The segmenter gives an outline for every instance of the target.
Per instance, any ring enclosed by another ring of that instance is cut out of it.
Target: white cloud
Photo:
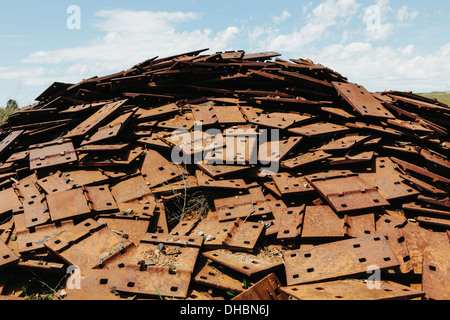
[[[408,6],[404,5],[400,7],[400,8],[397,12],[397,19],[400,24],[406,23],[410,22],[414,20],[418,17],[419,13],[420,12],[414,9],[410,10],[409,10]]]
[[[291,17],[291,13],[289,11],[285,10],[284,10],[280,16],[274,16],[272,19],[275,24],[280,24],[280,23],[285,21],[289,18]]]
[[[368,28],[368,21],[374,18],[355,0],[325,0],[315,6],[310,2],[304,6],[304,23],[295,27],[289,32],[281,32],[276,23],[291,18],[291,13],[285,11],[265,24],[235,26],[231,23],[218,31],[206,28],[190,29],[191,24],[202,18],[202,14],[192,12],[164,12],[121,10],[101,10],[96,15],[95,28],[101,31],[101,35],[80,46],[46,51],[37,51],[31,54],[19,66],[0,67],[0,81],[13,80],[27,86],[47,86],[56,81],[76,83],[85,78],[105,75],[126,69],[141,61],[157,55],[163,57],[204,48],[211,48],[211,52],[244,49],[248,51],[278,51],[287,58],[308,58],[336,70],[353,81],[365,86],[372,91],[388,89],[422,91],[443,90],[447,91],[450,86],[450,42],[427,54],[418,54],[415,46],[411,44],[400,47],[390,44],[381,45],[375,41],[386,40],[395,29],[417,18],[418,12],[405,6],[393,11],[388,0],[380,0],[375,3],[379,11],[379,28]],[[247,41],[248,45],[243,48],[234,46],[241,41]],[[360,25],[348,23],[351,19],[360,21]]]
[[[355,0],[326,0],[319,5],[313,9],[312,13],[310,16],[314,23],[329,26],[333,25],[337,23],[336,18],[344,18],[352,16],[355,14],[360,6]]]
[[[161,12],[122,10],[100,10],[96,15],[98,19],[95,24],[96,28],[104,32],[103,36],[94,39],[88,43],[79,47],[65,48],[49,51],[40,51],[30,54],[23,62],[27,64],[66,66],[65,78],[70,75],[71,82],[79,82],[81,77],[87,77],[115,72],[126,69],[141,61],[153,56],[167,56],[204,48],[210,48],[216,51],[230,50],[232,41],[239,33],[239,29],[235,26],[229,26],[223,30],[215,33],[210,29],[197,29],[190,31],[177,31],[178,24],[188,23],[200,18],[200,14],[192,12]]]
[[[338,44],[330,45],[314,54],[314,62],[323,64],[341,73],[352,81],[360,84],[373,91],[391,90],[398,90],[422,92],[437,90],[448,90],[450,83],[448,76],[450,72],[450,43],[443,46],[435,52],[422,55],[414,55],[414,45],[397,48],[387,46],[377,47],[367,42],[354,42],[347,45]]]
[[[390,23],[384,23],[386,24],[381,24],[375,27],[367,28],[366,27],[365,33],[366,37],[366,41],[379,41],[386,40],[392,33],[394,29],[394,24]]]
[[[363,22],[366,26],[364,33],[365,33],[365,41],[379,41],[387,39],[389,35],[391,35],[395,27],[393,23],[389,23],[389,14],[394,10],[389,6],[390,2],[389,0],[378,0],[375,4],[367,7],[364,12],[363,19],[362,17]]]
[[[279,34],[278,30],[274,30],[270,28],[267,29],[265,35],[265,41],[259,40],[259,49],[270,48],[270,50],[275,50],[289,52],[299,52],[304,51],[305,47],[313,43],[321,40],[327,29],[340,23],[345,24],[352,17],[356,14],[360,6],[355,0],[326,0],[314,8],[307,16],[307,24],[289,34]],[[259,38],[263,35],[258,34]]]

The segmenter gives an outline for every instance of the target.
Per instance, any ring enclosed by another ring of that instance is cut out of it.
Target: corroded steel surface
[[[272,300],[283,299],[448,299],[448,259],[450,232],[449,136],[450,106],[409,92],[389,91],[372,93],[330,68],[304,59],[283,60],[276,52],[249,53],[234,51],[208,53],[204,49],[168,57],[147,59],[124,71],[100,77],[94,76],[74,84],[55,82],[37,98],[37,103],[16,110],[0,127],[0,235],[1,299],[34,296],[28,291],[62,275],[52,294],[57,299],[168,299]],[[370,276],[368,269],[378,267],[382,281],[380,290],[369,291],[362,279]],[[6,283],[17,273],[44,277],[36,287],[25,277],[17,283]]]

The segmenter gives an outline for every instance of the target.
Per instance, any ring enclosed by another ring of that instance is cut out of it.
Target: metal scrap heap
[[[55,82],[36,99],[37,103],[14,112],[0,128],[0,291],[2,299],[31,297],[30,277],[52,289],[52,298],[70,300],[149,299],[291,300],[316,299],[428,299],[445,300],[450,298],[450,171],[449,150],[450,107],[442,103],[407,92],[389,91],[372,93],[325,66],[301,59],[282,60],[276,52],[249,54],[242,51],[207,54],[204,49],[166,58],[155,57],[116,74],[86,79],[76,84]]]

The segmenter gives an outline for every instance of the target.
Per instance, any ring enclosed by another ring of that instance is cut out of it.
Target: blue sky
[[[234,0],[220,1],[190,0],[142,1],[132,0],[124,1],[46,0],[40,1],[19,0],[0,2],[0,106],[12,97],[22,106],[32,103],[39,94],[55,81],[74,83],[96,75],[100,76],[124,70],[143,60],[156,56],[165,56],[203,48],[210,48],[210,52],[241,49],[249,52],[278,51],[283,59],[306,58],[330,67],[372,91],[397,90],[422,92],[439,91],[450,91],[450,5],[449,1],[383,0],[313,0],[309,1],[289,0],[274,1]],[[66,21],[74,16],[66,10],[72,4],[80,9],[80,29],[69,30]]]

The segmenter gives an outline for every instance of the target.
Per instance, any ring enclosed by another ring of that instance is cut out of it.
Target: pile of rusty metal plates
[[[154,57],[116,74],[86,79],[76,84],[55,82],[36,99],[36,103],[14,112],[0,129],[0,299],[19,299],[32,294],[20,280],[35,276],[53,290],[52,299],[81,300],[140,299],[253,300],[450,299],[450,137],[450,108],[442,103],[407,92],[389,91],[372,93],[323,65],[300,59],[282,60],[276,52],[249,54],[242,51],[207,54],[205,49],[165,58]],[[50,278],[59,280],[55,286],[49,284]]]

